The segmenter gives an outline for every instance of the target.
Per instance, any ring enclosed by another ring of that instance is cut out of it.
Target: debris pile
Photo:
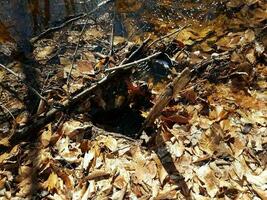
[[[33,39],[34,73],[30,74],[33,80],[28,80],[24,69],[31,69],[27,64],[16,61],[0,67],[0,107],[1,111],[0,118],[0,195],[2,199],[121,199],[267,199],[267,98],[266,35],[267,5],[265,1],[232,1],[225,4],[226,10],[208,22],[187,21],[188,23],[156,37],[156,33],[146,32],[131,41],[106,30],[109,15],[101,16],[97,22],[90,20],[89,15],[83,15],[72,21],[73,25],[50,30]]]

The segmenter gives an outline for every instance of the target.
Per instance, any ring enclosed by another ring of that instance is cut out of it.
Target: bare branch
[[[0,64],[0,67],[7,71],[13,75],[20,81],[23,83],[31,90],[41,99],[45,101],[47,104],[47,100],[34,88],[25,81],[23,79],[20,75],[16,73],[12,70],[2,64]]]

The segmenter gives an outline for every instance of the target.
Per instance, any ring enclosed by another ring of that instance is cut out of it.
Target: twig
[[[123,68],[120,70],[113,71],[111,72],[106,76],[91,86],[90,87],[83,90],[79,93],[73,97],[68,99],[63,102],[62,103],[62,107],[60,108],[54,107],[49,110],[45,115],[46,116],[38,117],[38,118],[33,120],[33,121],[30,125],[16,131],[16,135],[15,133],[10,139],[10,143],[15,144],[16,142],[26,138],[32,136],[31,133],[36,133],[36,129],[37,130],[41,128],[48,123],[52,121],[56,114],[63,110],[61,108],[66,109],[89,96],[92,92],[94,92],[97,88],[102,87],[109,81],[114,79],[120,75],[123,71],[131,69],[129,68],[135,65],[131,64],[133,63],[129,63],[128,68]],[[142,49],[138,47],[139,51],[135,51],[135,55],[136,54]],[[126,63],[127,61],[123,62]]]
[[[89,20],[89,18],[87,18],[85,24],[84,24],[81,32],[78,39],[78,43],[76,45],[72,60],[71,67],[67,77],[67,87],[69,92],[69,90],[70,78],[73,70],[75,61],[76,61],[76,57],[79,47],[79,45],[81,41],[81,39],[85,31],[86,25]]]
[[[137,53],[141,53],[140,52],[148,42],[150,39],[150,35],[135,51],[131,53],[129,57],[124,59],[120,64],[119,66],[120,66],[131,61],[133,57],[137,55]]]
[[[113,50],[114,42],[114,33],[115,29],[114,31],[115,27],[115,21],[114,23],[115,17],[115,8],[113,12],[112,27],[111,32],[110,45],[110,49],[109,56],[112,56],[114,52]]]
[[[57,31],[72,23],[73,22],[86,17],[92,14],[98,10],[103,6],[107,4],[113,0],[106,0],[98,4],[96,8],[93,9],[93,10],[86,14],[82,14],[75,17],[67,21],[66,21],[60,25],[58,26],[52,27],[46,30],[39,35],[35,37],[30,40],[31,43],[34,43],[47,35],[55,31]]]
[[[0,102],[0,107],[1,105],[2,109],[7,111],[14,120],[15,122],[15,118],[11,111],[6,107],[3,105],[4,104]]]
[[[133,62],[122,65],[120,65],[116,67],[106,69],[105,72],[107,72],[121,69],[131,67],[135,65],[137,65],[146,61],[151,60],[151,59],[156,57],[160,55],[161,53],[162,52],[158,52],[156,53],[151,55]]]
[[[156,118],[160,116],[163,109],[167,106],[171,99],[177,95],[189,82],[191,79],[192,74],[189,68],[185,68],[172,82],[168,84],[164,90],[160,95],[156,102],[149,113],[149,114],[146,119],[138,133],[137,132],[136,138],[140,137],[140,136],[142,133],[142,131],[149,127],[153,124],[156,119]]]
[[[107,136],[111,136],[115,138],[121,138],[132,142],[137,143],[138,141],[134,139],[127,136],[123,135],[119,133],[111,132],[106,131],[95,126],[92,126],[92,137],[93,139],[97,137],[98,136],[102,135]]]
[[[68,20],[61,24],[61,25],[49,28],[37,36],[32,38],[30,41],[31,43],[35,43],[37,41],[41,39],[47,35],[53,32],[61,29],[75,21],[76,21],[83,18],[87,16],[87,14],[81,14],[79,15],[78,15]]]
[[[189,27],[192,25],[190,24],[188,25],[186,25],[173,32],[168,34],[161,37],[160,37],[149,44],[148,47],[150,47],[156,43],[166,38],[178,33],[184,29]]]
[[[102,6],[110,2],[112,0],[108,0],[106,1],[105,1],[97,5],[97,7],[91,11],[86,15],[87,17],[82,29],[82,30],[79,36],[78,42],[76,46],[75,51],[73,55],[72,63],[71,64],[71,68],[68,74],[67,78],[67,82],[68,94],[69,92],[69,87],[71,75],[74,67],[74,62],[75,64],[76,57],[79,47],[82,37],[85,31],[86,26],[89,20],[89,15],[96,11],[97,10]],[[113,39],[112,40],[112,45],[113,43]],[[113,36],[111,37],[113,38]]]
[[[43,100],[47,103],[47,100],[35,89],[31,86],[25,81],[23,80],[21,76],[20,76],[12,70],[2,64],[0,64],[0,67],[4,69],[15,76],[17,79],[18,77],[18,80],[25,84],[28,88],[34,92],[39,98]]]

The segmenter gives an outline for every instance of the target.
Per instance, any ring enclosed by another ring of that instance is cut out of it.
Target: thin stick
[[[160,37],[152,42],[153,43],[151,43],[147,46],[150,47],[156,43],[164,39],[180,32],[184,29],[189,27],[192,25],[190,24],[188,25],[186,25],[173,32],[161,37]]]
[[[114,33],[115,29],[114,31],[115,27],[115,8],[113,12],[112,27],[111,32],[110,45],[110,49],[109,56],[112,56],[114,53],[113,49],[114,43]]]
[[[112,1],[113,0],[107,0],[105,1],[104,1],[98,4],[96,8],[93,9],[93,10],[86,14],[82,14],[75,17],[67,21],[66,21],[62,24],[58,26],[52,27],[46,30],[39,35],[35,37],[30,40],[31,43],[34,43],[44,37],[50,33],[55,32],[53,31],[57,31],[72,23],[73,22],[86,17],[92,14],[98,10],[105,5]]]
[[[131,67],[135,65],[137,65],[146,61],[151,60],[151,59],[156,57],[160,55],[161,53],[162,52],[158,52],[156,53],[151,55],[145,58],[140,59],[136,61],[134,61],[130,63],[122,65],[120,65],[116,67],[110,68],[105,70],[105,72],[107,72],[121,69]]]
[[[13,75],[18,78],[18,80],[25,84],[28,88],[34,92],[39,98],[43,100],[47,103],[47,100],[35,89],[31,86],[25,81],[23,80],[21,76],[20,76],[16,73],[7,67],[0,63],[0,67],[4,69]]]
[[[10,142],[14,144],[15,142],[30,136],[31,134],[29,133],[35,132],[46,124],[52,121],[54,117],[57,113],[61,111],[61,109],[54,107],[47,112],[44,117],[40,117],[34,120],[30,125],[16,131],[17,134],[13,134],[15,135],[10,139]],[[63,102],[62,101],[62,105],[65,109],[75,104],[81,100],[89,96],[92,92],[96,90],[97,88],[102,87],[109,81],[113,80],[115,78],[120,75],[121,71],[121,70],[115,70],[117,71],[113,71],[103,78],[96,83],[85,89],[76,95],[71,98],[67,99]],[[130,70],[128,69],[133,66],[135,66],[131,63],[129,63],[128,68],[122,68],[122,70]]]
[[[111,136],[117,138],[121,138],[135,143],[138,141],[134,139],[122,134],[113,132],[109,132],[99,128],[95,126],[93,126],[92,129],[92,139],[97,138],[95,137],[103,135],[106,136]]]
[[[135,51],[131,53],[131,55],[127,58],[126,58],[121,62],[119,66],[120,66],[130,61],[131,61],[131,60],[137,53],[141,53],[140,52],[145,45],[147,44],[150,39],[150,35]]]
[[[6,107],[3,105],[4,104],[0,102],[0,107],[1,105],[2,109],[7,111],[14,120],[15,120],[15,118],[11,111]]]
[[[67,77],[67,87],[69,91],[70,78],[74,67],[75,60],[76,62],[76,57],[79,47],[81,40],[82,37],[85,31],[86,26],[88,21],[89,21],[89,18],[87,18],[85,24],[84,24],[81,32],[78,39],[78,43],[76,45],[72,60],[71,67],[71,68]]]

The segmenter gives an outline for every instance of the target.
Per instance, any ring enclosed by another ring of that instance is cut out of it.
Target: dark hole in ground
[[[108,131],[113,132],[117,132],[130,137],[134,137],[141,127],[144,120],[144,117],[141,116],[141,112],[137,110],[131,109],[131,108],[127,106],[127,107],[119,109],[116,109],[108,111],[100,111],[92,115],[92,122],[96,125]]]

